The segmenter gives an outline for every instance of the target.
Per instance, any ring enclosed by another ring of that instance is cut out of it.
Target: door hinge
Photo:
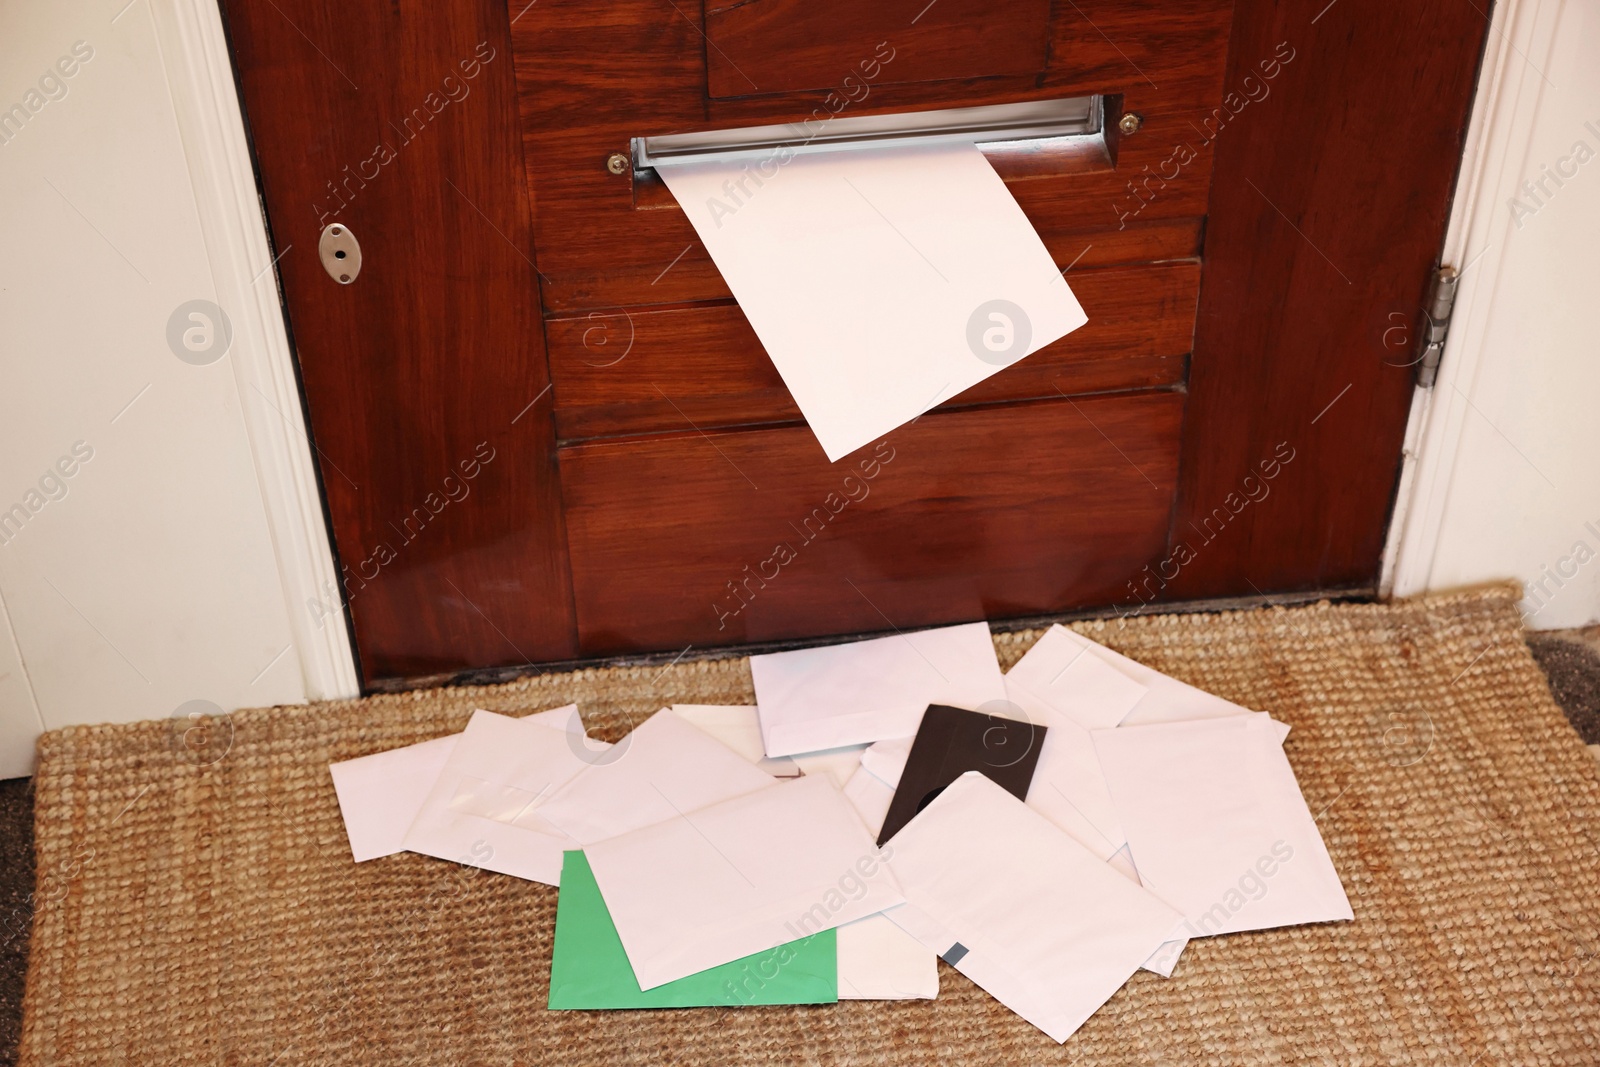
[[[1459,274],[1453,267],[1443,266],[1435,272],[1425,313],[1427,322],[1422,338],[1422,351],[1417,361],[1418,369],[1417,383],[1420,388],[1431,389],[1434,385],[1452,314],[1459,281]]]

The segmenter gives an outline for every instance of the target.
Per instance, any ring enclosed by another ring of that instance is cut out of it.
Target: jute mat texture
[[[1170,981],[1141,971],[1065,1045],[1059,1047],[942,963],[938,1001],[719,1010],[552,1012],[545,1009],[556,891],[411,854],[356,865],[350,861],[327,763],[459,730],[475,706],[519,715],[577,700],[593,733],[612,740],[662,704],[753,700],[744,659],[545,675],[498,687],[432,691],[232,714],[223,757],[203,765],[176,744],[171,723],[59,730],[43,739],[36,786],[38,887],[21,1062],[28,1065],[207,1064],[294,1067],[301,1064],[610,1065],[1259,1064],[1600,1064],[1600,788],[1595,763],[1557,708],[1521,637],[1513,588],[1388,605],[1345,605],[1081,623],[1075,629],[1154,667],[1293,725],[1286,749],[1354,907],[1355,921],[1194,941]],[[1010,665],[1038,632],[996,636],[1001,662]]]

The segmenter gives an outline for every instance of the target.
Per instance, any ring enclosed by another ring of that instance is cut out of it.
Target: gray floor
[[[19,1036],[34,878],[32,846],[32,822],[33,796],[30,778],[0,782],[0,1064],[14,1065]]]
[[[1528,635],[1528,644],[1547,676],[1554,696],[1586,743],[1592,747],[1600,745],[1600,626],[1583,630]]]
[[[19,1037],[34,879],[32,847],[33,796],[30,779],[0,782],[0,1067],[14,1065]],[[1600,626],[1588,630],[1529,635],[1528,644],[1549,679],[1553,694],[1590,748],[1600,759]]]

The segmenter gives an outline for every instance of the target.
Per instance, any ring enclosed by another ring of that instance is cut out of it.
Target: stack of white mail
[[[1189,938],[1353,918],[1349,903],[1282,748],[1288,726],[1188,686],[1057,625],[1003,676],[986,625],[978,623],[751,658],[758,707],[677,705],[652,714],[613,746],[588,738],[574,705],[520,719],[477,710],[463,733],[335,764],[330,768],[357,862],[408,850],[554,886],[560,884],[565,856],[581,851],[641,992],[832,929],[837,935],[837,997],[863,999],[936,997],[938,956],[1059,1043],[1069,1037],[1141,967],[1169,976]],[[937,753],[949,781],[917,798],[910,820],[877,843],[902,777],[915,778],[933,743],[918,728],[935,705],[979,714],[998,724],[1027,723],[1028,751]],[[1025,760],[1034,768],[1025,787],[995,769]]]

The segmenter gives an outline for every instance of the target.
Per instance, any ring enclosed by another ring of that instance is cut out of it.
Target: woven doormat
[[[498,687],[417,692],[306,707],[235,712],[210,743],[219,760],[201,766],[167,723],[60,730],[44,738],[37,781],[37,900],[21,1063],[46,1067],[82,1064],[648,1065],[1213,1064],[1594,1064],[1600,1061],[1600,792],[1595,764],[1559,711],[1521,637],[1513,589],[1384,605],[1343,605],[1076,624],[1078,631],[1181,679],[1293,724],[1287,751],[1353,904],[1357,921],[1194,941],[1170,981],[1141,971],[1064,1046],[1057,1046],[942,963],[938,1001],[717,1010],[552,1013],[545,1009],[556,891],[414,855],[351,863],[327,763],[460,730],[474,706],[521,714],[577,700],[593,733],[612,740],[662,704],[753,700],[744,659],[546,675]],[[1038,636],[1037,632],[995,637],[1007,667]]]

